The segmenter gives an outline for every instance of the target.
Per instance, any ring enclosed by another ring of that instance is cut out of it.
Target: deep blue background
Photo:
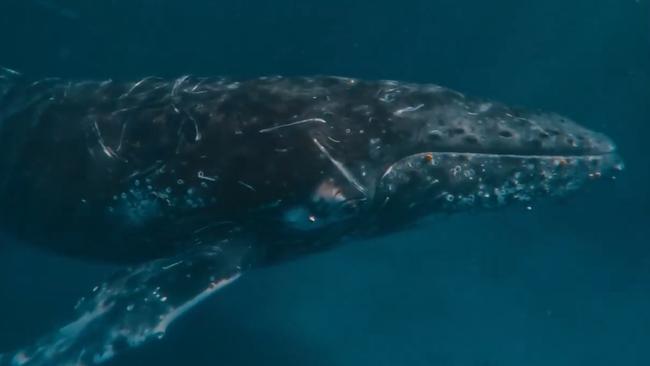
[[[432,218],[420,230],[351,246],[273,268],[255,271],[176,324],[165,339],[120,358],[110,365],[366,365],[650,365],[650,5],[648,0],[498,1],[467,0],[375,1],[368,0],[292,1],[119,0],[69,1],[0,0],[0,63],[33,75],[91,78],[194,74],[250,77],[265,74],[329,74],[438,83],[472,94],[514,104],[557,111],[615,138],[628,168],[614,184],[595,185],[565,204],[538,205],[532,212],[519,208],[483,214]],[[12,349],[57,326],[69,316],[76,299],[107,274],[112,268],[48,255],[4,240],[0,249],[0,350]]]

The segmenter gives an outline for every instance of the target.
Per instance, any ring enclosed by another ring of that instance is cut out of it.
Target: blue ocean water
[[[373,79],[391,79],[438,83],[470,94],[565,114],[614,138],[626,162],[626,171],[614,182],[592,186],[567,202],[536,205],[531,212],[520,207],[488,213],[433,217],[417,230],[350,246],[282,265],[253,272],[174,325],[166,338],[120,357],[108,365],[478,365],[650,365],[650,167],[650,3],[646,0],[505,1],[449,0],[394,1],[342,0],[323,2],[310,1],[104,0],[0,0],[0,63],[35,76],[95,78],[193,74],[250,77],[268,74],[306,75],[333,74]],[[110,266],[59,257],[4,239],[0,248],[0,353],[23,345],[68,320],[77,299],[113,270]]]

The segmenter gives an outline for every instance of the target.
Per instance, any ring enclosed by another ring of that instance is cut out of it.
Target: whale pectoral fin
[[[24,365],[28,366],[45,365],[91,365],[103,363],[122,351],[139,345],[151,339],[162,338],[168,326],[180,316],[220,289],[236,280],[241,274],[242,250],[232,253],[217,247],[202,247],[171,259],[163,259],[152,261],[117,274],[110,280],[94,289],[89,297],[81,300],[77,308],[78,318],[60,329],[42,338],[31,346],[9,355],[0,356],[0,365]]]

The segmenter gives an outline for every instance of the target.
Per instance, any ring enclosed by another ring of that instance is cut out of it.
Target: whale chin
[[[624,167],[622,160],[615,150],[571,155],[555,154],[524,154],[476,152],[447,152],[433,151],[417,153],[406,157],[389,166],[380,178],[376,189],[375,202],[384,216],[390,220],[409,221],[416,217],[442,212],[455,212],[495,208],[518,203],[530,208],[533,202],[546,197],[564,197],[576,191],[592,180],[613,179]]]

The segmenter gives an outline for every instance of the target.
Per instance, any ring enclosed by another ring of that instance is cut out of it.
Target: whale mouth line
[[[491,158],[538,159],[596,159],[614,155],[617,153],[613,150],[612,151],[595,153],[581,154],[530,154],[522,153],[518,154],[512,153],[502,153],[496,152],[492,153],[484,152],[473,152],[451,151],[429,151],[416,154],[417,155],[426,155],[430,154],[437,155],[453,156],[476,157]]]

